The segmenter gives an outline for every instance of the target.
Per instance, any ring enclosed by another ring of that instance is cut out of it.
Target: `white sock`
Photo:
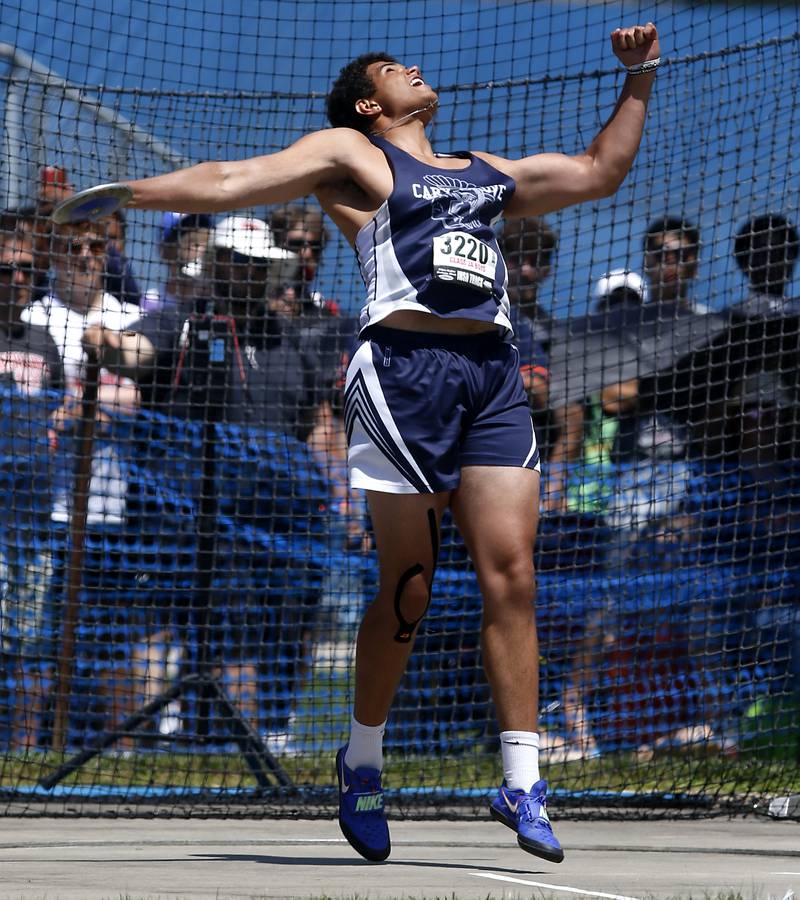
[[[351,769],[359,767],[366,767],[382,771],[383,765],[383,754],[382,750],[383,738],[386,727],[386,721],[376,726],[365,726],[358,722],[353,715],[351,722],[351,728],[350,737],[344,759],[345,764]]]
[[[506,785],[511,789],[519,789],[529,792],[531,788],[540,778],[538,759],[539,749],[539,733],[520,731],[505,731],[500,734],[503,768]]]

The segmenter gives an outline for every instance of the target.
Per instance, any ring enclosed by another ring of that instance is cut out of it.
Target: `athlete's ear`
[[[367,116],[371,118],[376,118],[383,111],[380,105],[376,100],[364,98],[356,101],[355,108],[358,114]]]

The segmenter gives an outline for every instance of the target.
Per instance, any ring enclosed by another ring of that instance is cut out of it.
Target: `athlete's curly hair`
[[[389,54],[372,52],[360,55],[342,68],[327,97],[326,109],[328,118],[333,127],[347,127],[355,129],[365,134],[369,133],[371,120],[355,111],[355,103],[360,99],[372,97],[376,90],[374,82],[367,73],[367,67],[373,63],[381,61],[396,63],[396,59]]]

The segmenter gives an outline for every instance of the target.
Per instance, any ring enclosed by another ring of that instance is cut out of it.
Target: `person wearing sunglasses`
[[[86,359],[82,344],[83,331],[90,325],[100,323],[120,330],[139,317],[138,307],[122,303],[103,288],[107,241],[105,223],[97,222],[76,226],[56,226],[51,235],[50,261],[52,272],[49,291],[44,297],[30,303],[21,314],[24,321],[46,328],[58,349],[64,371],[66,394],[64,404],[51,415],[52,443],[57,444],[70,435],[79,413],[85,375]],[[87,522],[97,526],[119,524],[123,519],[126,487],[113,447],[97,445],[93,458]],[[101,369],[98,391],[98,421],[103,422],[116,413],[132,413],[139,405],[139,394],[134,382]],[[66,492],[61,492],[54,502],[53,517],[55,521],[68,521],[71,501]]]
[[[322,255],[328,239],[321,209],[315,205],[303,203],[289,203],[273,209],[270,215],[269,224],[277,246],[296,255],[298,261],[296,270],[286,283],[286,287],[291,287],[298,302],[312,304],[318,308],[322,308],[327,305],[320,294],[314,290],[314,284]],[[335,304],[330,311],[336,311]]]
[[[324,297],[314,284],[328,238],[321,209],[314,203],[291,203],[275,208],[270,214],[270,226],[276,245],[297,258],[296,268],[291,276],[268,295],[269,310],[281,322],[282,332],[313,357],[325,392],[325,401],[335,403],[341,399],[336,385],[343,380],[343,371],[355,347],[358,324],[354,317],[342,316],[337,302]]]
[[[91,324],[102,324],[109,328],[121,329],[140,316],[137,306],[123,303],[103,288],[107,241],[105,223],[99,222],[76,226],[57,226],[52,231],[50,260],[52,274],[49,292],[42,298],[32,303],[22,316],[29,321],[47,328],[57,345],[62,357],[68,387],[75,395],[80,393],[84,356],[81,340],[84,329]],[[114,403],[122,402],[121,396]]]

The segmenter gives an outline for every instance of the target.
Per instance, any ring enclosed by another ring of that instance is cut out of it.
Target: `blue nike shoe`
[[[339,789],[339,824],[344,835],[355,850],[366,859],[377,862],[385,860],[389,856],[391,848],[389,832],[384,810],[384,796],[381,784],[381,775],[378,770],[360,766],[353,770],[349,769],[344,762],[346,747],[342,747],[336,754],[336,766]]]
[[[563,862],[564,853],[552,829],[546,809],[547,782],[539,779],[532,787],[530,793],[520,790],[510,790],[504,781],[490,807],[491,817],[517,832],[518,845],[525,851],[554,863]]]

